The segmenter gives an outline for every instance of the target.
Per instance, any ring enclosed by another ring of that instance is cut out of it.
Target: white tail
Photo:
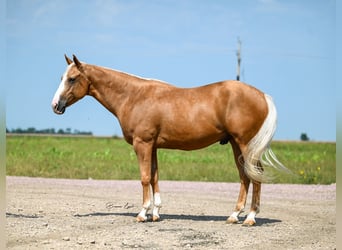
[[[271,97],[265,94],[265,98],[268,106],[268,113],[266,118],[263,124],[258,132],[251,140],[247,145],[247,149],[243,156],[244,160],[244,170],[247,176],[252,180],[260,182],[265,182],[271,180],[270,176],[265,173],[265,168],[270,166],[278,170],[289,171],[277,158],[271,149],[270,144],[276,129],[277,116],[277,112],[274,104]]]

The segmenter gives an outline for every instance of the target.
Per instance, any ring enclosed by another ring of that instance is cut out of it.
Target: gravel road
[[[336,185],[299,185],[263,184],[261,196],[261,212],[256,216],[257,224],[253,227],[245,227],[240,224],[226,224],[225,222],[235,205],[239,189],[239,183],[217,183],[160,181],[162,205],[160,222],[136,223],[135,218],[141,207],[142,193],[140,181],[111,181],[54,179],[19,177],[7,177],[7,204],[6,211],[7,249],[14,249],[247,249],[336,249]],[[244,214],[239,218],[243,221]],[[249,206],[250,196],[247,201]]]

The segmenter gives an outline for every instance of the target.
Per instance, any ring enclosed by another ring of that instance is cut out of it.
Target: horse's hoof
[[[235,224],[239,222],[238,218],[231,216],[229,217],[228,218],[226,222],[228,224]]]
[[[243,223],[242,225],[245,226],[249,227],[247,226],[252,226],[256,224],[256,221],[252,219],[246,219]]]
[[[136,221],[139,222],[144,222],[148,219],[143,217],[139,215],[136,217]]]
[[[155,214],[152,218],[153,223],[154,222],[156,222],[160,221],[160,217],[159,216],[155,216]]]

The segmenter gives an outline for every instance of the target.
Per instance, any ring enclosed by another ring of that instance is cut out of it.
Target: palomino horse
[[[159,211],[161,204],[158,175],[157,148],[163,148],[189,150],[199,149],[210,145],[216,142],[223,144],[231,143],[240,178],[241,185],[237,203],[234,211],[227,220],[228,223],[238,223],[238,216],[244,209],[250,182],[254,183],[251,207],[248,215],[242,224],[247,225],[255,225],[255,215],[259,212],[261,184],[266,179],[265,166],[271,166],[277,168],[285,168],[276,158],[269,146],[276,128],[276,111],[272,98],[253,87],[237,81],[223,81],[195,88],[179,88],[157,80],[143,78],[106,68],[80,62],[74,55],[72,60],[65,56],[68,66],[63,76],[59,87],[53,99],[52,104],[53,111],[57,114],[63,114],[68,107],[86,95],[92,96],[117,117],[120,123],[125,140],[134,147],[139,163],[143,196],[142,210],[137,216],[137,221],[142,222],[147,220],[147,212],[152,206],[151,197],[153,201],[152,221],[156,221],[160,219]],[[152,186],[152,197],[150,192]]]

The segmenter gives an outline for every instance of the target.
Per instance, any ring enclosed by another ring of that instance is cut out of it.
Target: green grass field
[[[59,178],[96,179],[113,179],[128,180],[139,179],[139,170],[136,157],[132,147],[122,139],[87,137],[20,136],[8,136],[6,143],[6,174],[16,176],[47,177]],[[235,165],[230,145],[223,146],[218,143],[204,149],[193,151],[166,150],[160,149],[158,153],[159,167],[159,175],[161,180],[212,181],[217,182],[239,182],[238,172]],[[272,149],[282,163],[291,170],[293,174],[279,172],[272,183],[330,184],[336,182],[336,143],[292,142],[272,142]]]

